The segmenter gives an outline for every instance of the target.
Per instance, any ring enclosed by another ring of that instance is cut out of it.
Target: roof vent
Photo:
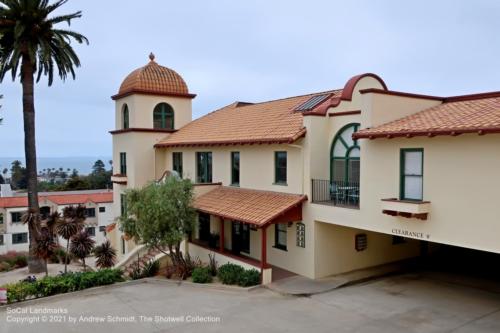
[[[319,95],[316,95],[312,97],[305,102],[301,104],[294,109],[296,111],[308,111],[312,109],[318,105],[326,100],[332,94],[323,94]]]

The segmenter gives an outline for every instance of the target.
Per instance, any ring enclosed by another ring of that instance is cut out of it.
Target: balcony
[[[359,182],[333,181],[328,180],[312,179],[312,203],[330,205],[342,207],[359,209],[360,193],[360,189]]]
[[[382,199],[382,213],[387,215],[394,216],[398,216],[408,218],[414,218],[422,220],[426,220],[430,211],[430,201],[421,201],[399,200],[396,198],[390,198],[388,199]]]

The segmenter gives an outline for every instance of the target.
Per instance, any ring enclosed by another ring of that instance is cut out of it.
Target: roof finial
[[[155,57],[155,55],[151,52],[149,55],[149,59],[152,61],[154,61]]]

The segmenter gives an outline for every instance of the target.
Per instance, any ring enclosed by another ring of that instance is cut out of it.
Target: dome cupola
[[[182,77],[178,73],[171,69],[160,65],[155,61],[155,57],[152,52],[149,56],[150,60],[148,64],[131,72],[124,80],[121,85],[118,94],[111,97],[115,100],[135,93],[141,94],[193,98],[196,96],[189,93],[187,85]]]

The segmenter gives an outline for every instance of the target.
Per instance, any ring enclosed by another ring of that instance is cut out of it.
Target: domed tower
[[[182,77],[172,69],[161,66],[155,61],[155,57],[151,52],[148,64],[131,72],[123,81],[117,94],[111,97],[115,102],[115,130],[110,132],[113,136],[113,158],[114,208],[115,216],[119,216],[124,210],[123,195],[124,190],[128,188],[136,188],[144,185],[155,178],[155,158],[154,145],[161,139],[185,125],[192,120],[192,100],[196,95],[190,94],[186,84]]]

